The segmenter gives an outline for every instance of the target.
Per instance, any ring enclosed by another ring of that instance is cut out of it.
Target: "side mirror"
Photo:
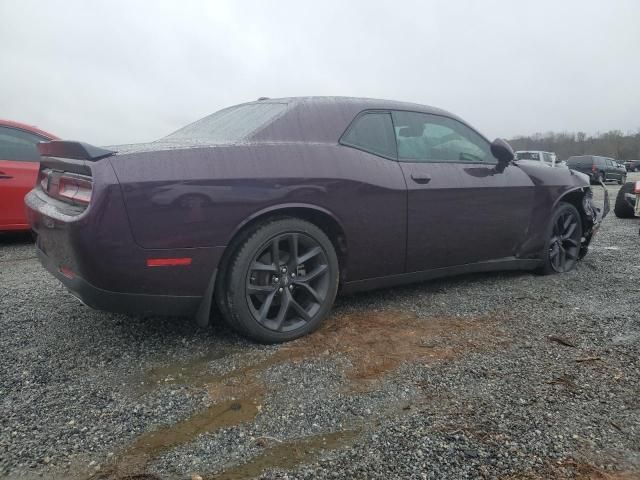
[[[504,140],[500,138],[496,138],[491,144],[491,152],[498,162],[505,165],[513,161],[515,157],[514,152],[512,148],[509,143]]]

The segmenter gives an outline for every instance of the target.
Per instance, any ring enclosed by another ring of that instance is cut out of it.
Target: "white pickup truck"
[[[539,161],[542,163],[551,167],[566,167],[566,163],[558,160],[557,156],[554,152],[538,151],[515,151],[515,160],[530,160]]]

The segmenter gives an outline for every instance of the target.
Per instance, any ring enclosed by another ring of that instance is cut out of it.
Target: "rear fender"
[[[301,209],[312,210],[330,217],[339,227],[343,232],[345,231],[342,223],[338,217],[331,211],[317,205],[302,203],[287,203],[281,204],[271,205],[265,208],[255,212],[236,226],[231,235],[230,240],[236,237],[236,235],[248,225],[260,218],[276,214],[281,211],[283,212],[290,209]]]

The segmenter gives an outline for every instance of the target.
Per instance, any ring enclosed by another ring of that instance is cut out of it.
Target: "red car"
[[[27,220],[24,202],[24,197],[36,184],[39,168],[40,156],[36,147],[37,143],[44,141],[57,140],[56,136],[31,126],[7,120],[0,120],[0,231],[30,230],[30,226]]]

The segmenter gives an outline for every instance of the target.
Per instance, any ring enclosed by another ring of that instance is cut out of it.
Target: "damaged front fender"
[[[583,220],[583,237],[580,250],[579,258],[583,258],[587,254],[589,245],[593,236],[599,229],[603,220],[610,211],[610,204],[608,191],[604,183],[599,182],[604,191],[604,198],[602,207],[598,207],[595,203],[593,197],[593,191],[588,187],[582,200]]]

